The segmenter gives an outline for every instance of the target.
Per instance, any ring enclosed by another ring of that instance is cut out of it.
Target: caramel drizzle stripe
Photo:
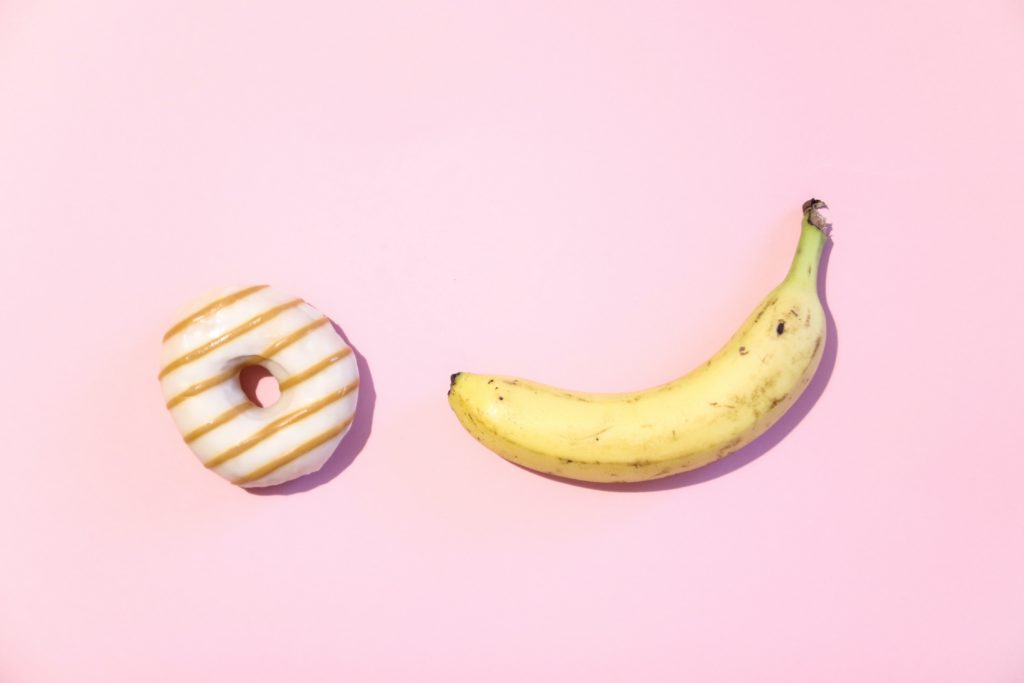
[[[295,460],[342,433],[353,422],[353,417],[349,417],[340,424],[317,436],[305,442],[296,448],[282,456],[233,481],[237,485],[243,485],[260,479]]]
[[[316,329],[324,325],[329,321],[325,316],[300,328],[287,336],[277,340],[265,349],[258,357],[264,360],[272,357]],[[195,396],[233,377],[237,372],[239,368],[233,368],[211,378],[190,386],[175,396],[167,402],[166,406],[169,410],[187,399]]]
[[[316,401],[271,422],[249,437],[206,462],[205,466],[209,468],[216,467],[250,449],[279,431],[315,413],[326,406],[341,399],[353,391],[358,387],[358,378],[348,385]]]
[[[184,436],[185,443],[190,443],[233,419],[239,415],[255,407],[252,403],[245,401],[225,411],[211,421],[195,429]],[[280,384],[279,388],[282,393],[287,390],[314,376],[333,363],[347,356],[352,351],[347,348],[321,361],[299,374],[291,377]]]
[[[294,332],[274,342],[265,349],[261,355],[265,359],[269,359],[286,348],[307,335],[314,330],[328,323],[328,318],[322,317],[314,321],[305,325]]]
[[[169,329],[162,340],[166,341],[189,325],[206,316],[230,305],[258,291],[267,287],[267,285],[257,285],[251,287],[245,288],[216,300],[187,317],[176,324]]]
[[[291,377],[280,383],[279,388],[281,393],[307,380],[316,375],[334,363],[348,356],[351,352],[351,348],[347,347],[339,351],[324,359],[307,369]]]
[[[170,409],[180,404],[188,398],[198,395],[213,387],[222,383],[230,379],[238,373],[238,368],[232,368],[206,380],[190,386],[178,394],[173,397],[167,402],[166,407]]]
[[[216,339],[187,353],[171,362],[161,370],[158,378],[161,379],[171,372],[186,364],[190,363],[274,318],[284,311],[303,303],[303,299],[296,299],[270,309],[252,318]]]
[[[190,443],[201,437],[207,433],[228,422],[239,415],[256,406],[246,401],[235,406],[222,413],[213,420],[195,429],[184,436],[185,443]]]

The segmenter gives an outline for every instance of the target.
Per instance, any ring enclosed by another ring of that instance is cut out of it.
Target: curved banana
[[[633,482],[654,479],[697,468],[726,456],[758,437],[784,414],[808,385],[819,364],[825,344],[826,320],[817,289],[818,266],[825,241],[824,202],[812,198],[803,205],[802,234],[789,273],[782,283],[770,292],[719,352],[701,366],[672,382],[639,392],[608,394],[570,392],[515,377],[461,373],[452,374],[448,401],[463,426],[485,446],[514,463],[551,475],[593,482]]]

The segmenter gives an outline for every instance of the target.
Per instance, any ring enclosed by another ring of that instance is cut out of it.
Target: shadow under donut
[[[331,326],[352,350],[357,362],[359,377],[359,391],[356,410],[352,426],[330,457],[318,471],[275,486],[244,489],[250,493],[256,495],[290,495],[311,490],[329,482],[343,472],[363,450],[370,436],[376,399],[375,388],[366,358],[349,340],[345,333],[332,319]]]

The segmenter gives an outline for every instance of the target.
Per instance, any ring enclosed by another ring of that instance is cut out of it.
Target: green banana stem
[[[787,282],[806,285],[811,284],[816,285],[820,258],[828,236],[825,232],[828,222],[820,210],[828,207],[823,201],[812,198],[803,204],[803,216],[801,236],[790,270],[786,278]]]

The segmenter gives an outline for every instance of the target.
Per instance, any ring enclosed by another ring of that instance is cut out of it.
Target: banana
[[[544,473],[588,482],[636,482],[664,477],[706,465],[736,451],[762,434],[792,406],[811,380],[819,364],[826,341],[826,318],[817,292],[818,266],[825,241],[824,201],[812,199],[804,204],[800,242],[786,278],[763,299],[734,335],[710,360],[678,379],[643,391],[611,394],[567,391],[516,377],[459,372],[450,377],[449,404],[466,430],[486,447],[513,463]]]

